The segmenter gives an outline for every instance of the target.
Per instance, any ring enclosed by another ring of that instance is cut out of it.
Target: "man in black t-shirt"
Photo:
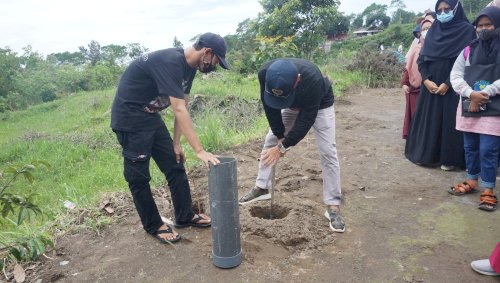
[[[271,60],[264,64],[258,72],[262,102],[270,128],[265,140],[259,164],[259,169],[255,186],[245,195],[239,201],[242,205],[253,201],[270,199],[269,188],[272,182],[272,174],[273,168],[280,158],[293,146],[303,139],[311,128],[313,128],[320,154],[323,173],[323,200],[327,207],[325,215],[329,220],[329,227],[336,232],[345,232],[345,223],[340,211],[341,198],[340,177],[340,169],[335,140],[335,124],[334,99],[331,81],[322,75],[318,67],[306,60],[291,58]]]
[[[189,184],[183,163],[184,155],[180,145],[180,135],[184,135],[199,159],[206,164],[219,164],[217,157],[204,150],[194,130],[191,118],[187,110],[187,97],[197,70],[204,73],[210,73],[219,64],[226,69],[230,68],[225,59],[226,45],[223,38],[213,33],[201,34],[193,46],[186,49],[174,48],[162,50],[146,54],[132,62],[121,77],[111,111],[111,126],[121,146],[124,159],[124,175],[132,194],[135,206],[145,230],[163,243],[180,241],[180,235],[170,227],[163,223],[151,193],[150,184],[149,162],[151,157],[166,176],[171,194],[175,215],[175,227],[210,227],[211,221],[209,217],[201,213],[195,214],[192,209],[192,202]],[[161,117],[158,112],[170,106],[175,116],[173,139],[171,137]]]

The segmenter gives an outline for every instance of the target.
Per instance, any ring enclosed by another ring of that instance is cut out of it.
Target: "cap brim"
[[[277,109],[284,109],[288,108],[293,104],[295,95],[295,91],[291,92],[288,96],[287,98],[283,98],[277,97],[273,95],[266,89],[264,95],[264,101],[266,105],[272,108]]]
[[[218,56],[220,66],[225,69],[228,70],[230,69],[230,67],[226,60],[224,60],[226,59],[216,54],[217,58]]]

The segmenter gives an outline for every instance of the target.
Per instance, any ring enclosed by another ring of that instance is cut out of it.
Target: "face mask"
[[[486,41],[494,38],[498,36],[499,36],[500,30],[500,29],[491,30],[485,29],[484,29],[477,33],[477,37],[482,40],[484,40]]]
[[[442,23],[446,23],[451,21],[454,17],[455,12],[460,2],[457,2],[457,3],[453,9],[445,13],[443,12],[437,13],[437,20]]]
[[[437,15],[437,20],[442,23],[446,23],[451,21],[454,17],[454,15],[452,11],[447,12],[449,13],[442,13]]]
[[[200,72],[207,74],[208,73],[215,71],[216,67],[215,65],[212,65],[213,55],[211,59],[209,60],[211,61],[206,62],[202,60],[203,64],[203,66],[200,70]]]

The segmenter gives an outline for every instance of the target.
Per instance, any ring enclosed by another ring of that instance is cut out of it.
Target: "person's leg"
[[[187,175],[183,163],[177,163],[171,137],[166,127],[163,126],[157,130],[155,137],[155,141],[152,148],[152,156],[158,166],[165,176],[170,190],[175,213],[175,223],[186,223],[191,221],[195,215],[192,208],[192,199]],[[209,223],[210,221],[204,221]]]
[[[480,185],[484,190],[481,196],[481,203],[480,208],[486,210],[490,211],[495,209],[496,205],[492,202],[496,202],[494,190],[496,182],[496,178],[498,163],[498,158],[500,141],[500,137],[497,136],[481,134],[480,137],[480,149],[481,173],[480,171],[481,179]],[[486,201],[484,200],[489,199]]]
[[[116,131],[117,138],[122,147],[122,154],[124,158],[124,176],[129,185],[130,190],[133,198],[134,203],[144,228],[150,234],[154,234],[163,224],[152,195],[149,183],[150,179],[149,166],[149,162],[151,154],[151,148],[153,132],[124,132]]]
[[[493,270],[498,274],[500,274],[500,242],[498,242],[495,249],[492,252],[492,253],[489,258],[490,264]]]
[[[266,189],[270,186],[272,181],[270,177],[271,177],[271,173],[272,167],[264,165],[262,159],[259,162],[258,177],[257,175],[255,186],[262,189]],[[282,120],[285,127],[285,136],[293,125],[299,113],[299,110],[284,109],[282,112]],[[272,133],[270,128],[266,136],[262,151],[273,147],[277,145],[278,141],[277,137]]]
[[[317,144],[320,154],[321,164],[323,172],[323,195],[324,203],[329,206],[339,206],[341,202],[340,167],[337,153],[335,137],[335,117],[334,106],[328,108],[319,110],[315,123],[313,126]]]
[[[329,227],[335,232],[345,232],[345,220],[340,212],[341,196],[340,173],[340,167],[337,153],[335,137],[335,117],[334,106],[325,109],[319,110],[314,126],[316,141],[320,154],[321,163],[323,174],[323,195],[324,203],[328,206],[324,216],[329,220]]]
[[[467,172],[465,181],[454,185],[448,189],[449,193],[454,195],[459,196],[466,194],[477,192],[478,180],[481,172],[480,149],[480,135],[475,133],[468,132],[464,132],[463,135],[464,143],[465,161]]]
[[[467,132],[463,132],[464,140],[464,145],[465,155],[467,174],[467,180],[475,181],[476,183],[479,178],[481,172],[480,149],[480,135],[475,133]]]
[[[498,243],[497,243],[496,247],[493,251],[489,259],[477,260],[471,262],[471,265],[472,269],[481,274],[486,275],[492,276],[496,276],[500,275],[500,242]]]
[[[271,175],[273,168],[272,166],[264,166],[262,159],[259,162],[259,168],[255,184],[255,186],[248,191],[244,196],[239,199],[239,204],[241,205],[261,200],[266,200],[271,198],[270,194],[268,190],[272,182],[272,177]],[[299,113],[299,110],[285,109],[281,111],[282,116],[282,120],[285,127],[285,136],[292,127]],[[266,136],[262,151],[273,147],[277,145],[278,141],[277,137],[272,133],[270,128]]]

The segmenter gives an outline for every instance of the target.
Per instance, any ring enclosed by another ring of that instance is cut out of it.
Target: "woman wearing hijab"
[[[412,121],[405,148],[405,156],[411,161],[419,165],[430,166],[441,165],[442,170],[452,170],[457,167],[465,168],[463,142],[463,135],[455,129],[455,116],[459,98],[452,89],[449,76],[455,60],[464,47],[473,40],[476,36],[474,27],[468,22],[461,4],[458,0],[439,0],[435,6],[437,18],[427,33],[426,39],[418,60],[420,72],[423,80],[414,117]]]
[[[417,60],[427,32],[432,24],[433,20],[423,20],[414,32],[414,36],[417,30],[420,35],[417,40],[416,44],[412,45],[406,56],[406,66],[403,74],[402,83],[402,87],[405,93],[406,99],[406,107],[403,130],[403,139],[407,139],[408,132],[412,118],[413,118],[416,107],[417,100],[420,92],[420,87],[422,80],[422,78],[418,70],[418,65]]]
[[[456,60],[450,76],[453,87],[462,98],[457,109],[456,124],[456,129],[463,131],[467,176],[464,182],[449,188],[448,193],[455,195],[462,195],[475,192],[479,186],[481,192],[479,208],[486,211],[492,211],[496,209],[497,198],[494,191],[499,160],[500,134],[500,8],[491,6],[481,11],[475,21],[478,38],[463,50]],[[477,183],[480,176],[481,182]]]

